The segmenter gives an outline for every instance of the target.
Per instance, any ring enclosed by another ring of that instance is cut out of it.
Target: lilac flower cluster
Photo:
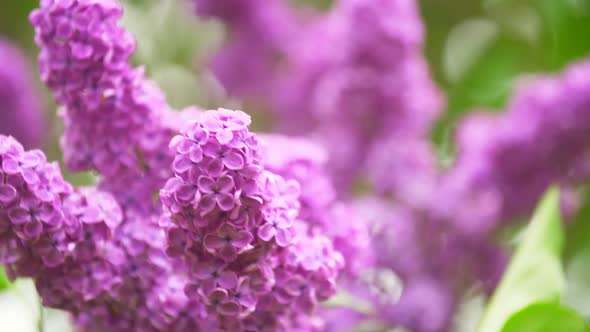
[[[330,151],[329,167],[339,189],[348,189],[366,165],[372,165],[368,157],[369,151],[376,149],[375,144],[388,136],[422,138],[441,109],[441,96],[430,79],[426,64],[420,53],[422,42],[422,28],[414,1],[375,1],[341,0],[324,19],[307,29],[299,41],[293,44],[291,70],[284,81],[274,107],[285,114],[286,124],[294,123],[301,128],[293,118],[305,119],[306,123],[317,124],[311,129]],[[302,118],[300,112],[306,113]]]
[[[89,0],[77,1],[50,0],[41,2],[41,8],[31,13],[31,21],[35,28],[37,44],[41,47],[39,65],[42,79],[55,95],[56,102],[62,106],[61,115],[66,125],[62,145],[65,162],[69,169],[76,171],[96,170],[107,179],[104,186],[110,190],[124,193],[131,187],[143,187],[145,201],[149,200],[152,193],[156,191],[170,174],[168,170],[171,157],[165,147],[175,128],[170,128],[168,109],[163,95],[159,88],[145,78],[143,68],[133,69],[129,64],[129,58],[135,49],[135,43],[131,35],[116,23],[122,15],[122,9],[116,0],[94,1]],[[117,178],[115,182],[107,180]]]
[[[519,217],[531,211],[537,200],[550,183],[558,181],[567,186],[574,185],[588,179],[589,174],[587,149],[590,141],[585,119],[590,108],[590,78],[590,62],[586,61],[571,66],[558,76],[534,79],[522,84],[509,104],[505,113],[498,115],[475,114],[463,122],[458,132],[458,159],[445,177],[437,205],[437,212],[466,233],[479,236],[486,235],[501,222]]]
[[[42,145],[46,128],[46,121],[40,95],[33,84],[29,66],[24,54],[7,40],[0,38],[0,104],[2,108],[0,112],[0,134],[14,136],[27,148],[38,147]]]
[[[236,46],[222,49],[217,58],[226,71],[236,75],[235,79],[221,79],[222,83],[231,91],[235,85],[262,86],[263,96],[241,92],[241,97],[263,99],[277,115],[279,129],[290,134],[312,134],[328,148],[330,174],[340,192],[348,192],[366,165],[372,165],[368,151],[378,150],[380,141],[390,136],[423,139],[442,107],[442,97],[431,80],[421,52],[423,41],[423,31],[415,1],[382,0],[378,1],[354,0],[339,0],[328,13],[295,20],[275,14],[276,24],[260,24],[263,19],[252,19],[246,14],[242,15],[232,1],[216,1],[218,12],[214,14],[230,27],[240,26],[233,41]],[[271,84],[254,84],[255,80],[242,73],[243,69],[256,71],[259,77],[271,76]],[[254,41],[241,38],[241,30],[257,31]],[[240,17],[248,22],[247,28],[243,28],[229,17]],[[265,48],[276,49],[274,56],[257,56]],[[264,39],[275,32],[280,36],[280,47],[275,46],[274,38]],[[197,7],[212,9],[204,4],[211,1],[196,1]],[[259,1],[252,1],[248,4],[254,7]],[[258,8],[260,12],[269,12],[267,8]]]
[[[392,198],[414,208],[423,209],[428,209],[432,203],[438,199],[435,195],[441,174],[433,147],[425,138],[401,138],[390,135],[375,142],[367,157],[368,163],[365,171],[378,194]]]
[[[48,163],[40,150],[26,151],[12,137],[0,136],[0,163],[2,167],[2,260],[12,277],[33,277],[45,305],[66,310],[73,315],[79,327],[86,331],[167,331],[176,329],[250,331],[259,331],[261,326],[270,331],[321,331],[321,319],[308,319],[318,302],[325,300],[334,293],[336,277],[343,264],[342,256],[334,250],[330,239],[319,234],[312,236],[304,224],[294,219],[298,213],[298,184],[252,166],[231,174],[238,179],[249,172],[256,176],[255,191],[242,190],[234,197],[257,202],[250,206],[236,205],[234,219],[217,205],[212,210],[189,221],[192,226],[209,218],[209,226],[183,229],[161,220],[158,215],[145,215],[143,210],[127,207],[122,211],[111,195],[92,188],[74,189],[62,179],[57,165]],[[224,135],[211,120],[218,117],[231,121],[239,128],[250,121],[244,113],[225,111],[203,113],[203,122],[211,139],[211,145],[220,144],[218,137],[225,142]],[[202,241],[184,247],[183,264],[165,248],[178,246],[178,238],[202,235]],[[236,139],[231,139],[236,145],[241,133],[251,142],[257,142],[257,138],[243,129],[231,133]],[[258,158],[255,150],[244,159],[245,165]],[[176,138],[170,145],[180,147]],[[246,188],[246,182],[239,182]]]
[[[370,247],[369,229],[360,216],[356,214],[356,210],[337,200],[337,195],[326,169],[327,153],[322,147],[304,138],[268,134],[262,137],[267,141],[264,165],[268,169],[290,180],[295,180],[301,184],[301,207],[298,217],[309,225],[309,231],[313,234],[319,233],[324,234],[333,240],[335,248],[346,258],[346,272],[349,277],[355,277],[364,268],[372,264],[372,251]]]
[[[48,277],[47,272],[53,270],[63,271],[66,267],[77,266],[79,262],[92,259],[101,246],[111,238],[114,230],[121,223],[122,215],[118,205],[109,194],[83,188],[75,190],[63,179],[56,163],[48,163],[43,153],[38,150],[25,151],[21,144],[11,137],[0,136],[0,159],[2,166],[1,203],[2,239],[1,262],[6,265],[10,275],[14,277],[32,277],[40,281]],[[92,294],[91,289],[65,287],[64,291],[85,292]],[[74,279],[76,274],[70,274]]]
[[[428,212],[402,202],[393,205],[389,200],[373,197],[354,201],[354,210],[360,214],[360,222],[367,224],[370,230],[371,244],[374,254],[374,264],[360,274],[362,282],[355,294],[373,303],[377,317],[395,326],[403,326],[413,331],[427,332],[446,331],[451,323],[453,311],[464,294],[466,285],[476,286],[485,292],[491,292],[501,276],[505,262],[505,258],[501,250],[487,242],[465,236],[442,221],[432,217]],[[432,317],[426,320],[423,316]]]
[[[43,153],[39,150],[25,151],[22,146],[11,137],[0,136],[1,192],[0,198],[1,246],[0,262],[5,265],[10,277],[33,277],[45,305],[68,311],[72,314],[81,328],[86,331],[160,331],[168,329],[151,314],[166,307],[166,299],[157,298],[160,302],[153,301],[154,291],[172,280],[170,263],[164,251],[165,234],[155,219],[127,212],[124,216],[118,204],[111,195],[93,188],[74,189],[62,178],[57,164],[47,162]],[[186,300],[182,292],[179,297]],[[168,316],[168,322],[174,320]],[[191,323],[196,324],[193,317]]]
[[[259,331],[261,324],[271,331],[291,331],[303,328],[317,303],[330,297],[335,291],[335,282],[343,262],[339,253],[334,250],[331,240],[319,234],[311,238],[305,224],[298,220],[300,187],[296,181],[287,179],[264,169],[262,143],[258,137],[247,130],[251,120],[245,113],[221,109],[202,113],[200,119],[183,128],[169,145],[176,155],[173,164],[175,176],[168,180],[161,192],[163,206],[174,226],[168,230],[168,254],[184,261],[190,280],[185,290],[188,297],[204,304],[201,313],[202,319],[222,330],[241,331]]]
[[[63,263],[68,253],[69,244],[81,227],[77,220],[73,220],[64,214],[62,208],[62,200],[72,193],[72,188],[62,179],[57,164],[51,164],[46,161],[42,152],[38,150],[26,151],[14,138],[1,135],[0,140],[0,160],[1,164],[0,175],[0,200],[1,212],[0,217],[2,238],[0,256],[2,263],[7,264],[11,273],[27,276],[34,276],[41,269],[46,266],[54,266]]]

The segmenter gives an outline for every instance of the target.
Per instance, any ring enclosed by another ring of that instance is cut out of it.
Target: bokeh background
[[[447,94],[447,109],[432,134],[432,139],[442,160],[451,160],[454,148],[451,135],[459,119],[467,112],[475,110],[497,111],[502,109],[516,82],[538,73],[559,71],[569,63],[590,55],[590,0],[421,0],[420,5],[427,35],[425,52],[433,76],[438,84]],[[138,50],[134,57],[134,63],[145,65],[149,77],[158,82],[165,92],[171,105],[179,109],[192,104],[209,107],[243,108],[253,115],[256,129],[268,129],[268,120],[255,104],[229,98],[206,65],[207,60],[224,38],[223,26],[213,21],[199,21],[182,0],[126,0],[124,24],[138,39]],[[37,49],[33,40],[33,31],[28,21],[28,13],[38,5],[36,0],[1,0],[0,5],[0,37],[11,40],[27,54],[31,73],[44,104],[49,125],[41,144],[49,159],[61,160],[58,142],[61,126],[50,96],[39,81],[36,66]],[[40,310],[31,285],[24,280],[10,287],[6,279],[0,279],[0,287],[4,289],[0,296],[0,329],[8,331],[35,331]],[[573,253],[567,259],[568,290],[567,301],[586,316],[590,318],[590,264],[585,263],[590,256],[590,233],[573,227],[569,232],[575,232],[568,246]],[[482,298],[473,298],[466,303],[458,330],[470,331],[484,304]],[[48,331],[66,331],[64,318],[51,311],[45,311],[48,317],[46,327]],[[92,173],[75,174],[65,173],[67,178],[75,184],[87,184],[95,181]],[[330,7],[330,0],[292,0],[296,5],[311,6],[323,10]]]

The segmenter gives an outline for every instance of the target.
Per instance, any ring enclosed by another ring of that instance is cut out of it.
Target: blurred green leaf
[[[358,312],[368,314],[373,311],[371,304],[364,301],[350,294],[343,290],[341,290],[334,296],[327,301],[323,302],[323,306],[328,307],[336,307],[349,308]]]
[[[580,201],[580,207],[577,211],[567,230],[567,240],[564,256],[566,261],[574,257],[582,251],[590,251],[590,188],[587,188],[579,193],[578,193]]]
[[[455,82],[463,78],[467,72],[472,68],[474,64],[496,39],[498,32],[498,28],[494,21],[482,18],[475,18],[466,20],[455,26],[449,33],[443,53],[443,57],[442,61],[446,79],[451,82]]]
[[[545,22],[546,31],[544,40],[546,43],[545,49],[549,56],[547,65],[549,69],[557,70],[563,67],[568,63],[574,60],[590,54],[590,19],[590,0],[541,0],[539,3],[540,11]]]
[[[538,302],[530,305],[519,311],[510,317],[502,329],[501,332],[553,332],[557,331],[578,332],[585,332],[589,330],[584,318],[574,311],[555,303]]]
[[[565,255],[567,286],[564,296],[564,302],[579,312],[586,317],[590,317],[590,263],[590,229],[590,194],[589,190],[585,190],[580,196],[582,202],[581,207],[578,211],[567,231],[567,243]]]
[[[330,0],[296,0],[294,1],[293,1],[296,5],[311,6],[318,9],[323,10],[327,10],[332,7],[334,1]]]
[[[470,60],[472,65],[462,74],[461,79],[450,84],[447,89],[448,107],[447,111],[437,125],[433,133],[435,142],[440,145],[444,142],[446,131],[468,112],[476,108],[499,110],[504,106],[512,91],[514,78],[534,65],[527,58],[528,49],[526,45],[519,41],[500,35],[490,44],[485,46],[478,52],[479,57]]]
[[[7,276],[3,267],[1,265],[0,268],[0,291],[8,288],[9,286],[10,288],[11,283]]]
[[[528,305],[536,301],[558,302],[563,292],[564,286],[564,275],[561,263],[561,255],[564,243],[564,237],[560,213],[559,192],[557,188],[550,188],[540,202],[524,236],[522,242],[517,249],[504,275],[503,279],[491,299],[477,332],[498,332],[511,315]]]
[[[590,267],[588,263],[590,260],[590,250],[587,248],[576,253],[566,265],[566,288],[564,296],[564,303],[576,310],[582,315],[586,317],[590,317]]]

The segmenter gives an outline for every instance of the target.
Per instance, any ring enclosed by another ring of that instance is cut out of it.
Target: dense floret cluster
[[[152,193],[157,191],[170,173],[171,154],[165,148],[175,129],[163,94],[158,87],[146,79],[142,68],[132,68],[128,61],[135,48],[135,40],[118,22],[122,15],[122,8],[116,0],[94,1],[69,1],[54,0],[41,2],[41,8],[31,13],[31,20],[36,32],[35,40],[41,48],[39,63],[42,81],[54,92],[56,102],[62,106],[60,113],[65,125],[62,143],[65,164],[72,171],[95,170],[104,177],[105,186],[111,191],[126,192],[133,186],[144,192],[143,200],[149,199]]]
[[[302,326],[319,301],[325,300],[334,294],[336,278],[343,263],[342,258],[328,238],[309,236],[304,223],[297,219],[300,207],[300,187],[298,182],[286,179],[265,169],[262,160],[263,152],[261,140],[247,129],[251,119],[244,113],[221,109],[216,112],[210,111],[202,113],[199,120],[191,123],[172,139],[170,146],[177,153],[173,163],[174,175],[160,192],[167,215],[175,226],[168,230],[169,252],[185,262],[190,281],[186,289],[187,295],[204,303],[202,317],[223,329],[235,331],[258,331],[256,325],[260,321],[281,331],[289,331]]]

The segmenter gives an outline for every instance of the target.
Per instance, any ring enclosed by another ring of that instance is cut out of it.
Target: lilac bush
[[[568,68],[561,74],[525,80],[502,114],[475,113],[462,121],[456,133],[457,156],[448,166],[441,164],[429,135],[445,104],[423,56],[424,30],[415,0],[339,0],[326,12],[307,11],[281,0],[190,0],[198,16],[223,22],[227,37],[211,59],[210,67],[230,96],[253,101],[274,118],[272,129],[281,134],[251,132],[252,119],[246,112],[221,108],[207,111],[195,106],[178,111],[168,104],[164,92],[147,77],[145,68],[132,66],[130,60],[137,46],[133,36],[119,24],[124,10],[117,0],[43,0],[30,16],[38,46],[40,78],[53,94],[65,127],[61,141],[65,169],[73,172],[90,171],[97,173],[96,185],[76,188],[65,180],[57,163],[48,161],[43,151],[27,149],[35,143],[15,132],[0,136],[0,260],[11,278],[32,277],[45,306],[68,311],[80,332],[128,331],[343,332],[367,322],[376,323],[380,332],[402,327],[414,332],[449,332],[462,299],[473,292],[491,294],[503,274],[507,255],[494,238],[502,226],[528,214],[551,182],[566,188],[564,207],[572,214],[576,207],[568,201],[589,175],[587,146],[590,141],[585,112],[590,109],[590,67],[585,60]],[[0,68],[9,95],[0,98],[27,117],[35,102],[14,68]],[[0,61],[9,48],[0,43]],[[337,294],[350,297],[341,304]]]
[[[96,187],[75,189],[63,179],[56,163],[48,163],[40,150],[27,151],[12,137],[0,136],[0,159],[2,167],[1,214],[3,239],[1,257],[11,277],[33,277],[45,305],[68,311],[82,331],[164,331],[175,330],[268,331],[319,330],[323,324],[320,317],[311,318],[318,302],[330,298],[336,291],[335,282],[344,263],[331,238],[309,228],[309,223],[298,218],[300,206],[300,184],[294,179],[286,179],[264,167],[263,141],[248,130],[250,119],[244,112],[227,110],[172,112],[159,88],[145,77],[142,68],[135,69],[128,63],[135,46],[134,38],[117,23],[123,11],[117,1],[45,0],[31,15],[41,53],[39,59],[41,78],[53,92],[65,125],[62,146],[66,167],[72,171],[94,170],[100,175]]]

